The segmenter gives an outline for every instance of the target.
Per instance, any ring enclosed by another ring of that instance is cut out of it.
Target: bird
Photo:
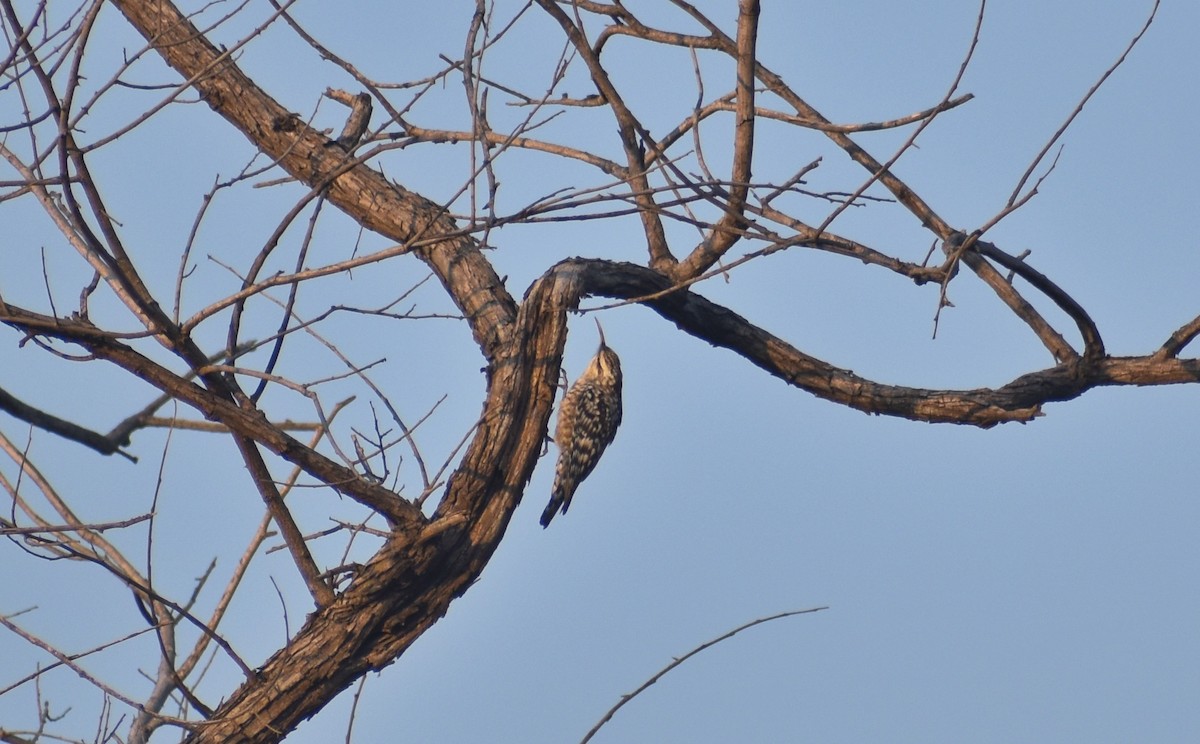
[[[580,483],[592,472],[603,453],[613,440],[622,418],[622,375],[619,356],[606,343],[602,327],[596,320],[600,338],[599,348],[583,373],[570,388],[560,404],[554,439],[559,451],[550,501],[541,515],[540,523],[545,529],[559,511],[565,514]]]

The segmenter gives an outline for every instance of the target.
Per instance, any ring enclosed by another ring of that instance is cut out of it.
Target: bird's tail
[[[540,519],[540,523],[544,528],[548,526],[563,504],[563,500],[558,494],[554,494],[542,514]]]
[[[540,523],[544,528],[548,526],[551,521],[556,515],[560,511],[565,514],[570,504],[570,494],[565,492],[556,482],[552,488],[550,500],[543,512],[540,519]]]

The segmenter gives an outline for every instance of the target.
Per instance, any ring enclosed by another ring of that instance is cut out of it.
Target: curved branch
[[[236,692],[192,742],[218,742],[240,733],[239,741],[266,742],[317,711],[360,676],[394,662],[423,632],[434,624],[479,575],[502,538],[537,459],[547,426],[566,333],[566,314],[585,294],[631,297],[666,288],[667,278],[643,266],[597,260],[571,259],[558,264],[529,288],[508,351],[495,365],[486,407],[473,441],[430,523],[403,525],[333,604],[313,615],[291,643],[263,666],[260,675]],[[734,351],[756,365],[798,387],[867,412],[988,427],[1004,421],[1027,421],[1038,415],[1043,403],[1072,398],[1097,385],[1157,384],[1200,381],[1200,361],[1149,358],[1105,359],[1083,378],[1077,365],[1061,365],[1024,376],[1000,388],[954,391],[879,385],[804,354],[725,308],[686,291],[677,291],[646,303],[688,333]]]
[[[647,268],[628,263],[575,259],[558,265],[575,264],[584,276],[588,293],[628,299],[657,295],[643,302],[686,333],[732,351],[768,373],[821,398],[872,414],[895,416],[918,421],[966,424],[987,428],[1006,422],[1027,422],[1041,415],[1041,408],[1046,403],[1073,399],[1098,386],[1180,384],[1200,381],[1200,360],[1167,358],[1157,355],[1137,357],[1103,358],[1082,369],[1076,359],[1022,376],[1001,387],[960,390],[929,389],[877,383],[806,354],[733,312],[685,289],[675,290],[668,279]]]
[[[1049,298],[1074,320],[1084,341],[1084,359],[1091,361],[1099,360],[1105,356],[1105,347],[1097,327],[1090,316],[1078,302],[1047,277],[1019,258],[1010,255],[988,242],[976,240],[973,244],[973,248],[982,255],[995,261],[1023,278]]]
[[[948,240],[942,242],[942,249],[953,266],[959,259],[991,288],[1019,319],[1026,323],[1056,360],[1061,363],[1075,362],[1079,355],[1070,344],[1016,289],[1008,279],[983,258],[979,252],[969,249],[975,240],[956,230]],[[947,274],[944,281],[948,281],[954,274]]]
[[[701,652],[725,641],[753,627],[780,619],[803,614],[810,614],[829,609],[825,607],[815,607],[809,609],[780,612],[770,616],[758,618],[743,624],[715,638],[709,640],[692,649],[687,653],[675,658],[668,664],[653,675],[632,692],[622,696],[587,733],[581,741],[581,744],[587,744],[606,723],[611,720],[618,710],[660,680],[667,674]]]
[[[592,276],[591,264],[565,261],[532,285],[521,307],[511,338],[492,367],[487,402],[474,436],[433,517],[428,522],[397,525],[384,547],[361,569],[350,586],[330,605],[313,614],[291,642],[263,665],[257,678],[244,683],[189,742],[273,742],[317,711],[364,674],[389,665],[446,613],[450,603],[473,585],[500,542],[540,454],[549,421],[567,329],[567,310],[576,307]]]

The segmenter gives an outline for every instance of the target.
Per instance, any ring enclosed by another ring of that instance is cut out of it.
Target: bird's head
[[[611,384],[621,385],[622,376],[619,357],[606,343],[603,330],[598,320],[596,322],[600,336],[600,343],[596,354],[590,362],[588,373]]]

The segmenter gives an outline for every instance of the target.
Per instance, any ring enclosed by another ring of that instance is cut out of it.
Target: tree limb
[[[84,445],[102,454],[108,455],[119,454],[136,463],[136,458],[121,449],[129,444],[128,435],[107,436],[55,416],[27,404],[0,387],[0,409],[19,419],[39,428]]]

